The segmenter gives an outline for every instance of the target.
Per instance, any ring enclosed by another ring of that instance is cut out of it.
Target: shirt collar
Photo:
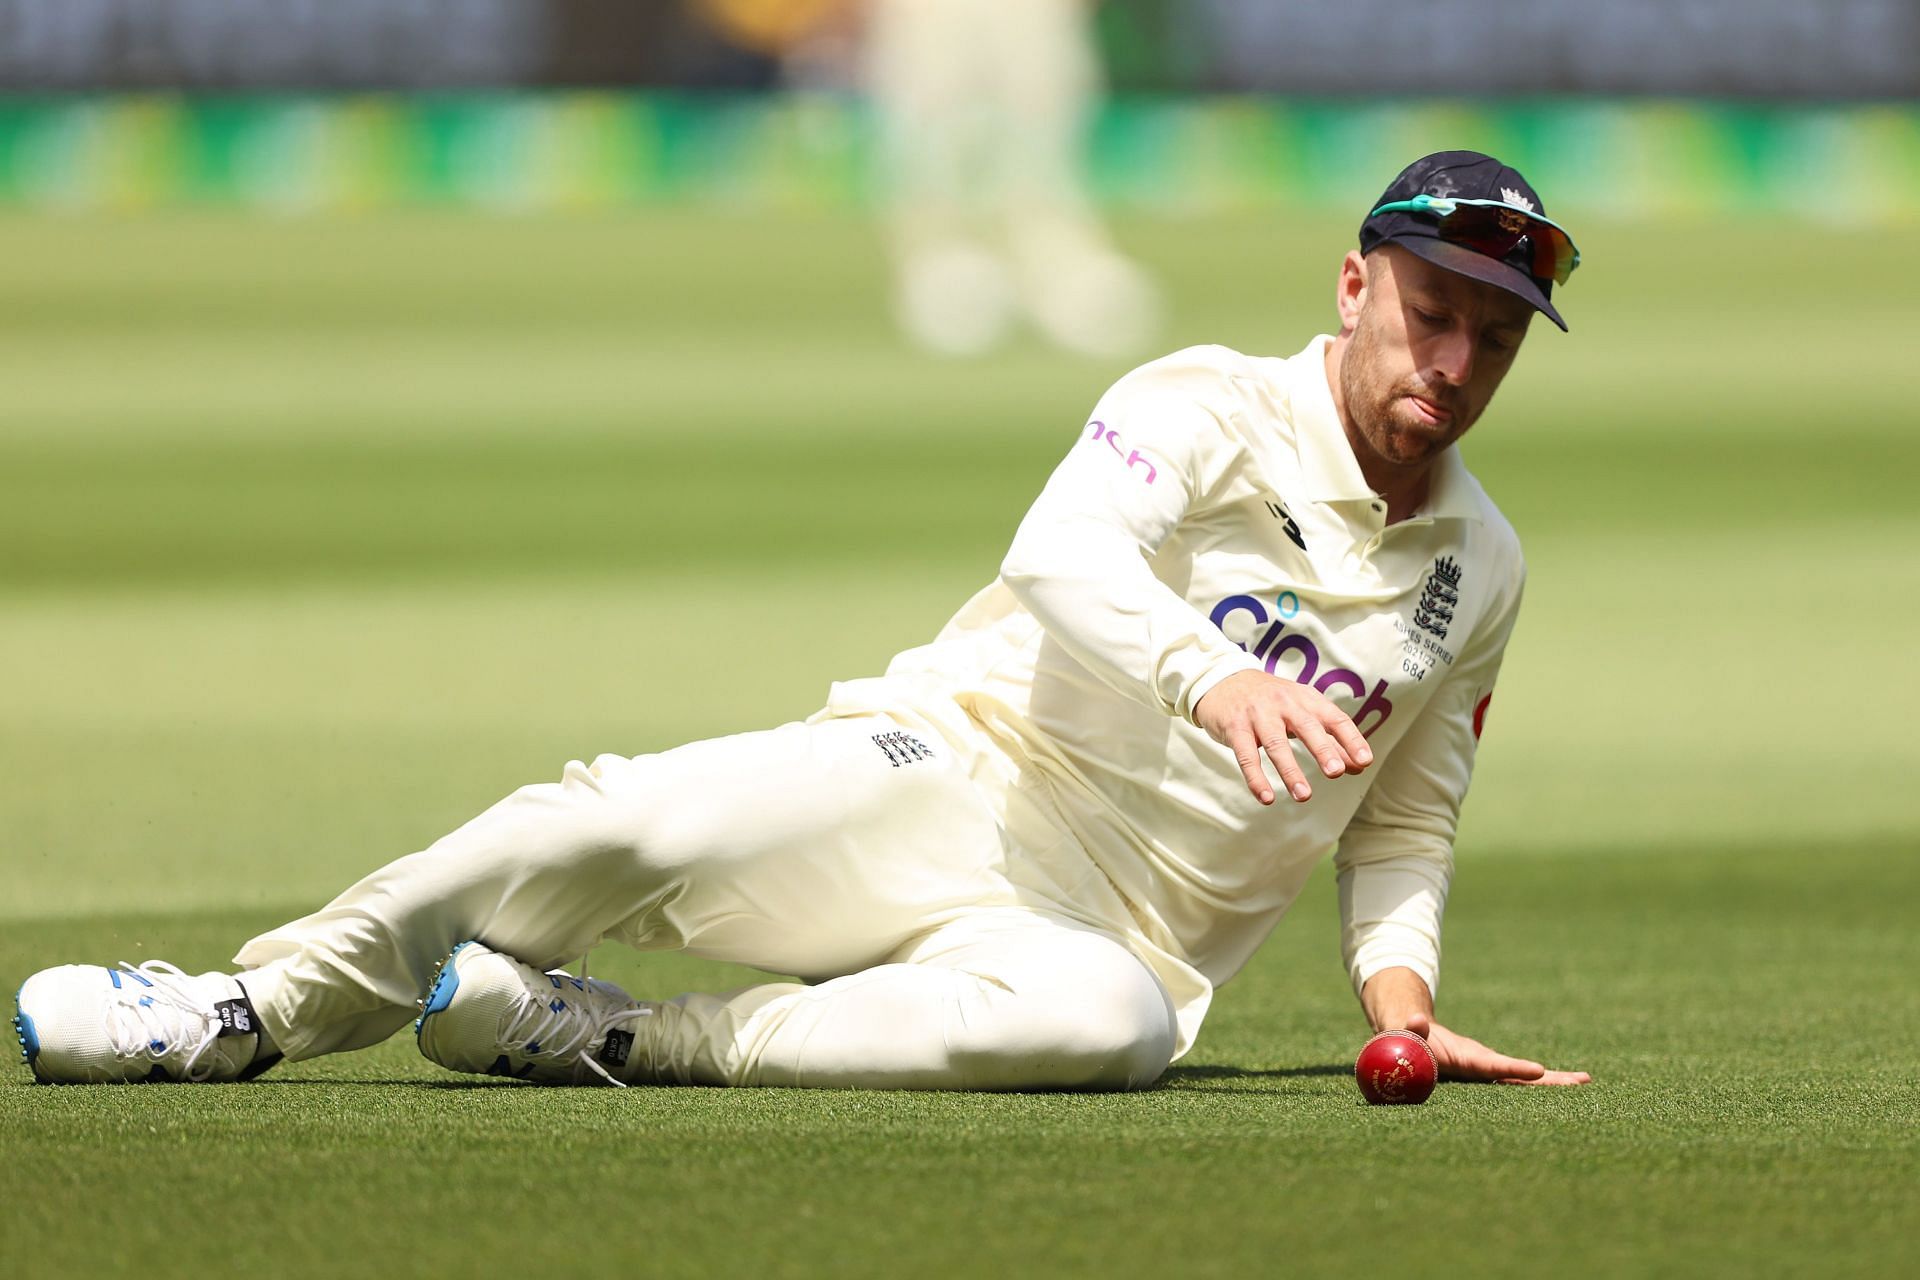
[[[1289,362],[1292,374],[1290,395],[1301,475],[1311,499],[1317,502],[1374,501],[1378,497],[1363,475],[1341,424],[1326,374],[1326,351],[1333,337],[1321,334]],[[1441,454],[1430,471],[1428,496],[1412,518],[1483,520],[1475,484],[1455,444]]]

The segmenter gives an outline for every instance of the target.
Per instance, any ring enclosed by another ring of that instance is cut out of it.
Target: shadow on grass
[[[1331,1064],[1307,1066],[1263,1069],[1246,1068],[1227,1065],[1195,1065],[1170,1067],[1162,1078],[1184,1080],[1308,1077],[1313,1076],[1341,1076],[1351,1073],[1351,1065]]]
[[[1350,1076],[1352,1068],[1344,1064],[1323,1064],[1263,1069],[1214,1064],[1170,1067],[1153,1088],[1158,1089],[1224,1091],[1217,1082],[1273,1080]],[[534,1087],[523,1081],[488,1078],[457,1078],[441,1080],[415,1078],[379,1078],[277,1077],[268,1074],[248,1083],[252,1086],[267,1085],[311,1087],[346,1086],[378,1086],[434,1091],[471,1091]],[[1050,1094],[1059,1090],[1013,1090],[1004,1092]],[[603,1086],[584,1084],[576,1087],[598,1088]],[[651,1088],[712,1086],[655,1086]],[[862,1090],[858,1092],[887,1092]]]
[[[1170,1067],[1155,1087],[1163,1089],[1221,1092],[1227,1091],[1215,1082],[1234,1081],[1283,1080],[1300,1078],[1349,1076],[1352,1070],[1351,1066],[1336,1064],[1321,1064],[1291,1067],[1259,1069],[1217,1064],[1177,1066]]]
[[[1278,1082],[1318,1077],[1350,1076],[1351,1068],[1335,1064],[1266,1069],[1211,1065],[1170,1068],[1147,1092],[1238,1093],[1274,1094]],[[540,1086],[517,1080],[482,1078],[452,1078],[444,1080],[371,1076],[360,1078],[263,1076],[242,1086],[250,1089],[268,1086],[322,1090],[335,1089],[390,1088],[429,1093],[462,1093],[506,1090],[548,1093],[556,1086]],[[1049,1096],[1079,1093],[1076,1089],[990,1090],[996,1096]],[[647,1091],[669,1088],[713,1089],[718,1086],[644,1085]],[[568,1087],[599,1091],[605,1087],[594,1083]],[[859,1093],[928,1092],[924,1091],[854,1090]],[[778,1089],[782,1092],[806,1093],[819,1091]]]
[[[526,1086],[526,1081],[494,1078],[454,1079],[443,1080],[393,1077],[284,1077],[265,1076],[243,1083],[249,1088],[268,1086],[316,1088],[341,1087],[375,1087],[438,1091],[461,1091],[488,1090]]]

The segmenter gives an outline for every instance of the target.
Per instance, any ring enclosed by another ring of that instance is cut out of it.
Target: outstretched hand
[[[1375,1030],[1402,1029],[1415,1032],[1426,1039],[1443,1079],[1470,1082],[1535,1085],[1582,1085],[1592,1082],[1587,1072],[1549,1069],[1539,1062],[1503,1054],[1472,1038],[1452,1031],[1434,1020],[1431,990],[1413,969],[1394,965],[1370,976],[1362,991],[1362,1004]]]
[[[1274,765],[1289,795],[1298,803],[1310,799],[1313,790],[1295,757],[1289,738],[1299,738],[1329,780],[1364,770],[1373,760],[1371,749],[1351,718],[1324,694],[1298,682],[1258,671],[1242,671],[1221,680],[1193,707],[1194,722],[1220,743],[1232,749],[1251,793],[1263,806],[1273,803],[1275,794],[1261,761],[1262,750]]]
[[[1525,1085],[1582,1085],[1592,1082],[1588,1072],[1549,1069],[1539,1062],[1505,1055],[1472,1038],[1452,1031],[1422,1013],[1407,1017],[1405,1028],[1425,1038],[1434,1056],[1442,1078],[1459,1081]]]

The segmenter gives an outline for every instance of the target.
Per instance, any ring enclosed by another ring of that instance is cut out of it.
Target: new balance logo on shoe
[[[248,1035],[255,1033],[256,1027],[254,1010],[246,998],[216,1002],[213,1008],[221,1021],[220,1036]]]
[[[619,1067],[626,1065],[635,1038],[632,1033],[616,1029],[608,1031],[604,1044],[596,1056],[600,1061],[610,1066]]]

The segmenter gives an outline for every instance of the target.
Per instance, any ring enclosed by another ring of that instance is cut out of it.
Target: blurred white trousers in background
[[[897,318],[905,331],[927,349],[954,355],[980,354],[1002,341],[1022,313],[1050,342],[1073,351],[1104,358],[1141,354],[1153,343],[1160,326],[1160,296],[1148,276],[1115,248],[1089,201],[1083,177],[1085,135],[1102,89],[1089,5],[1082,0],[870,0],[865,48],[866,74],[880,124],[890,246],[895,266]]]

